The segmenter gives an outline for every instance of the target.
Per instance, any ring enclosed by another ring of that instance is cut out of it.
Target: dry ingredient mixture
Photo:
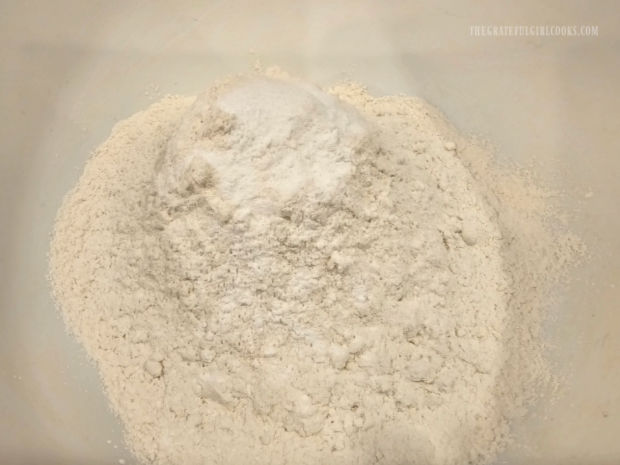
[[[90,159],[77,186],[67,196],[59,212],[50,254],[52,287],[67,324],[98,365],[111,405],[124,424],[127,441],[140,462],[164,465],[438,464],[488,463],[507,443],[510,423],[549,381],[538,333],[546,288],[572,256],[575,240],[543,226],[549,212],[542,193],[512,172],[496,169],[482,156],[484,149],[459,135],[424,101],[407,97],[372,97],[359,85],[347,83],[325,90],[290,77],[275,69],[223,80],[198,98],[168,97],[117,125],[109,138]]]

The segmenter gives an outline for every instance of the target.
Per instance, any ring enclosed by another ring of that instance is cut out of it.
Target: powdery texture
[[[479,155],[485,151],[458,135],[420,99],[399,97],[373,98],[355,84],[338,85],[326,92],[273,71],[225,81],[197,98],[168,97],[119,124],[87,164],[82,177],[59,211],[50,253],[53,290],[68,325],[98,365],[111,404],[123,422],[128,442],[141,462],[159,464],[450,464],[488,462],[507,443],[508,424],[548,381],[538,333],[544,287],[570,255],[573,241],[555,236],[542,226],[546,211],[539,192],[513,176],[491,169]]]

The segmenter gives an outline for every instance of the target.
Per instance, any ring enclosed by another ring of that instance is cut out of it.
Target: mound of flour
[[[526,285],[537,277],[531,261],[522,266],[514,247],[529,248],[528,238],[510,237],[502,217],[461,158],[462,143],[446,139],[438,119],[421,100],[400,97],[374,98],[353,83],[325,90],[290,78],[266,73],[224,81],[197,98],[168,97],[117,125],[108,140],[97,150],[59,211],[50,256],[53,290],[67,324],[98,365],[109,400],[124,424],[127,440],[140,461],[156,464],[313,464],[455,464],[488,462],[506,442],[509,420],[547,377],[535,331],[538,324],[537,293]]]

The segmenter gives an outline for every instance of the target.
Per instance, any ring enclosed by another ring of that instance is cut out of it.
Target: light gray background
[[[519,443],[502,457],[499,463],[560,464],[620,464],[620,315],[619,128],[620,38],[615,2],[521,1],[509,6],[496,1],[378,2],[266,1],[64,1],[0,2],[0,239],[0,464],[115,464],[121,458],[134,463],[123,447],[119,426],[108,410],[94,369],[74,341],[67,336],[50,300],[46,277],[46,252],[54,215],[64,193],[75,183],[88,153],[106,138],[112,125],[166,93],[194,93],[207,87],[214,78],[247,69],[254,61],[251,49],[267,64],[277,64],[294,73],[322,83],[350,77],[367,84],[374,93],[417,93],[439,107],[463,130],[484,135],[497,146],[502,157],[522,159],[534,156],[547,183],[569,192],[567,204],[575,212],[568,221],[587,241],[593,257],[576,271],[575,282],[565,292],[554,323],[549,325],[549,340],[557,346],[552,355],[568,378],[566,393],[554,403],[540,405],[518,429]],[[470,24],[586,24],[599,26],[598,38],[478,38],[469,36]]]

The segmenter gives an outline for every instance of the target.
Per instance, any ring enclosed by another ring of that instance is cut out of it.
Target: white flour
[[[488,462],[507,441],[508,422],[547,380],[537,334],[543,276],[561,268],[563,261],[544,261],[550,251],[569,257],[557,237],[551,238],[536,219],[544,211],[527,188],[509,176],[502,177],[502,191],[492,192],[471,175],[491,172],[481,164],[467,168],[465,155],[476,150],[455,134],[421,100],[400,97],[374,98],[353,83],[332,88],[330,93],[273,73],[228,80],[198,98],[169,97],[118,125],[88,163],[77,187],[68,195],[59,213],[50,253],[53,288],[68,325],[97,362],[112,406],[124,423],[128,441],[140,461],[157,464],[459,464]],[[529,211],[526,229],[521,222],[523,208]]]

